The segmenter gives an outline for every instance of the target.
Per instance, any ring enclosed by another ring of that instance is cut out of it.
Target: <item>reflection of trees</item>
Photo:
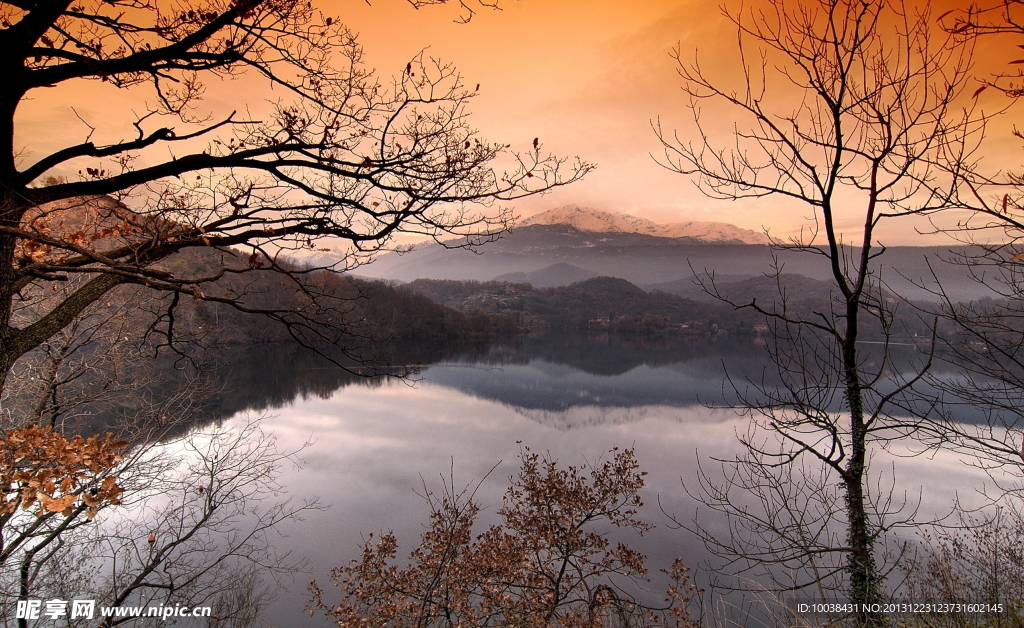
[[[733,403],[734,391],[721,386],[726,369],[732,376],[777,385],[763,347],[751,338],[703,338],[550,332],[503,342],[421,342],[396,344],[379,349],[394,365],[424,366],[419,376],[482,398],[512,405],[518,409],[563,413],[569,408],[586,405],[596,408],[658,404],[674,406]],[[172,368],[169,359],[151,370],[167,374],[155,381],[148,394],[156,400],[171,396],[190,382],[201,382],[204,389],[217,390],[197,401],[196,422],[224,419],[243,411],[282,407],[296,399],[327,398],[349,385],[378,386],[390,380],[386,377],[362,377],[339,367],[296,343],[227,344],[217,349],[218,363],[204,365],[201,370]],[[545,391],[537,391],[510,371],[495,371],[481,377],[456,375],[439,380],[428,373],[431,366],[450,362],[481,365],[486,368],[544,363],[582,374],[572,383],[551,382]],[[644,365],[662,372],[665,381],[677,382],[667,391],[661,379],[648,381],[649,387],[638,391],[626,381],[616,386],[619,378]],[[889,347],[892,368],[909,369],[922,354],[914,347]],[[97,431],[132,410],[128,405],[107,408],[91,422]],[[882,348],[864,344],[863,354],[868,365],[881,359]],[[955,378],[958,372],[941,364],[933,372],[936,377]],[[960,420],[970,422],[983,419],[979,413],[964,412]]]
[[[561,431],[577,430],[596,427],[637,423],[653,417],[663,416],[659,409],[648,406],[626,407],[574,406],[563,411],[540,409],[516,408],[519,414],[544,426]],[[675,412],[667,416],[682,423],[693,418],[691,413]],[[735,418],[730,415],[723,418]]]
[[[526,336],[516,343],[495,344],[480,360],[487,364],[528,364],[535,360],[568,366],[590,374],[606,376],[622,375],[640,366],[669,367],[682,372],[706,377],[724,375],[725,367],[735,379],[756,377],[756,381],[774,382],[773,373],[764,373],[768,358],[764,342],[757,337],[714,338],[694,337],[567,333],[550,333]],[[928,348],[928,344],[886,347],[882,345],[863,343],[860,350],[866,365],[877,367],[886,359],[893,370],[910,370]],[[948,376],[957,371],[947,365],[937,365],[932,372],[942,376]]]
[[[279,408],[296,399],[327,398],[340,388],[351,385],[379,386],[389,380],[387,376],[365,377],[358,375],[358,364],[353,363],[351,370],[345,370],[327,358],[293,342],[276,342],[256,345],[242,344],[218,347],[216,363],[197,362],[184,368],[174,369],[170,358],[163,358],[163,368],[154,367],[154,371],[166,374],[153,383],[147,394],[157,400],[171,396],[189,381],[200,381],[205,389],[217,391],[198,400],[192,422],[178,426],[182,429],[229,417],[247,410],[260,411],[269,408]],[[438,343],[423,342],[412,345],[381,348],[396,367],[433,363],[448,359],[471,359],[486,350],[486,343]],[[92,426],[98,430],[118,420],[118,415],[130,411],[128,407],[123,406],[96,415]]]
[[[764,348],[749,338],[690,338],[655,336],[622,336],[551,332],[523,337],[511,342],[423,342],[394,345],[383,350],[395,365],[424,365],[420,374],[429,381],[456,388],[468,394],[510,405],[524,412],[563,413],[578,406],[627,408],[653,404],[675,406],[732,403],[734,392],[721,386],[726,370],[736,378],[758,379],[772,375]],[[194,416],[199,423],[229,417],[243,411],[282,407],[296,399],[328,398],[343,387],[354,385],[379,386],[390,380],[386,377],[361,377],[345,370],[295,343],[280,342],[255,345],[231,345],[218,348],[219,362],[196,373],[194,369],[175,370],[168,364],[161,370],[169,375],[160,379],[148,393],[156,400],[173,394],[188,382],[198,381],[218,393],[204,395]],[[519,373],[499,367],[533,365],[549,364],[579,375],[571,381],[549,380],[542,391]],[[920,354],[914,347],[890,348],[892,364],[897,368],[909,368]],[[483,365],[485,373],[475,370],[465,373],[448,370],[443,378],[429,372],[432,364],[451,363]],[[660,372],[658,378],[648,378],[642,390],[621,377],[644,365]],[[105,412],[94,421],[97,429],[132,409],[125,405]],[[870,364],[874,345],[865,345],[864,357]],[[953,377],[955,372],[936,370],[936,376]]]
[[[527,364],[535,360],[541,360],[554,364],[565,365],[595,375],[611,376],[620,375],[642,365],[661,367],[675,364],[705,360],[713,365],[723,360],[738,362],[753,358],[750,338],[708,340],[703,337],[678,337],[654,335],[627,335],[548,332],[524,337],[520,342],[492,347],[482,361],[488,364]]]

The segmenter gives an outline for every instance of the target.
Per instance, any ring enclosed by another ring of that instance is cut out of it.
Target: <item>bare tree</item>
[[[1021,625],[1022,550],[1020,543],[1022,498],[1024,491],[1024,368],[1021,349],[1024,345],[1024,251],[1023,180],[1019,166],[1001,163],[994,167],[982,163],[963,171],[968,183],[950,204],[965,212],[953,226],[937,223],[934,228],[967,246],[944,261],[965,268],[971,280],[988,291],[985,297],[969,301],[957,300],[939,280],[933,290],[943,321],[950,326],[937,355],[956,369],[954,376],[929,375],[911,408],[933,422],[933,430],[944,447],[962,453],[966,462],[984,470],[992,482],[979,492],[986,501],[982,507],[958,512],[958,524],[951,529],[938,529],[933,533],[935,544],[912,568],[910,584],[942,600],[965,601],[958,587],[967,581],[985,602],[1003,604],[1001,616],[990,620],[1002,625]],[[1023,4],[1017,0],[1002,0],[949,11],[940,18],[946,31],[967,41],[989,38],[1004,42],[1008,49],[1024,37]],[[1012,104],[1024,95],[1018,58],[1003,69],[977,79],[982,83],[974,95],[989,89],[1003,93]],[[926,625],[971,625],[953,617],[950,622],[932,621]],[[1024,136],[1016,127],[1012,133],[1021,140]]]
[[[910,370],[894,362],[890,347],[895,300],[885,290],[877,265],[886,248],[877,241],[876,230],[884,220],[941,210],[963,184],[956,164],[971,164],[986,118],[973,110],[969,92],[972,47],[935,26],[927,8],[917,9],[900,2],[867,2],[860,0],[774,0],[728,15],[737,27],[741,77],[738,87],[675,53],[697,129],[692,137],[655,128],[665,150],[664,166],[693,178],[705,195],[724,200],[767,198],[813,215],[812,229],[789,241],[774,240],[774,246],[819,257],[832,276],[831,308],[805,316],[787,310],[784,285],[775,304],[732,299],[734,306],[752,308],[769,318],[774,334],[767,347],[782,380],[781,387],[747,383],[744,413],[752,418],[752,431],[743,440],[747,453],[724,464],[726,486],[708,477],[708,502],[724,511],[746,533],[737,537],[732,558],[747,566],[773,563],[796,569],[789,588],[802,589],[837,580],[852,603],[878,603],[883,590],[885,569],[879,565],[880,541],[898,523],[901,505],[868,469],[874,452],[894,441],[914,436],[922,426],[902,417],[893,403],[928,369],[929,357]],[[713,132],[703,113],[705,104],[719,108],[736,121],[731,139]],[[859,610],[857,625],[881,625],[881,615]],[[746,491],[756,508],[722,497]],[[863,340],[876,340],[879,351],[867,352]],[[712,275],[701,280],[716,295]],[[845,528],[845,534],[833,536],[834,524]]]
[[[61,418],[85,398],[61,393],[83,372],[95,372],[110,354],[104,381],[117,383],[132,351],[112,339],[160,332],[173,344],[182,296],[269,316],[303,342],[345,342],[348,309],[325,270],[350,270],[406,232],[441,238],[461,236],[456,245],[472,245],[494,237],[508,225],[509,213],[494,204],[573,182],[591,167],[545,154],[538,139],[521,151],[483,140],[469,124],[467,106],[477,90],[469,88],[451,66],[420,54],[391,81],[377,78],[362,65],[362,50],[341,20],[298,0],[197,1],[173,6],[147,1],[56,2],[0,2],[0,58],[8,74],[0,104],[0,132],[7,152],[0,175],[0,394],[34,398],[25,411],[6,404],[9,438],[27,428],[66,441]],[[237,622],[252,614],[253,570],[283,565],[271,552],[270,534],[281,521],[296,516],[306,505],[284,505],[271,501],[276,466],[286,459],[251,429],[160,444],[173,430],[158,420],[154,431],[132,434],[122,459],[101,469],[124,492],[117,500],[133,508],[130,522],[119,508],[106,508],[89,523],[97,479],[79,482],[48,467],[49,477],[63,493],[46,497],[62,508],[34,518],[23,509],[4,519],[10,559],[20,570],[18,596],[77,583],[114,605],[143,600],[217,603],[238,609]],[[99,145],[91,131],[74,137],[56,123],[32,136],[18,123],[27,103],[49,87],[101,81],[127,97],[150,103],[120,126],[121,139]],[[244,73],[280,94],[262,119],[218,109],[202,100],[205,87]],[[104,318],[103,308],[124,309],[112,290],[122,285],[165,295],[161,316],[140,329],[138,320]],[[340,259],[317,269],[288,262],[284,256],[323,246],[322,239],[341,249]],[[257,280],[217,283],[221,279],[275,273],[291,294],[266,296]],[[187,420],[191,397],[186,395],[151,413],[178,425]],[[413,5],[458,4],[466,20],[484,1],[413,0]],[[16,142],[63,146],[50,154],[23,153]],[[168,454],[175,446],[193,450],[187,459]],[[8,387],[14,370],[20,392]],[[238,528],[243,513],[250,527]],[[150,536],[137,534],[144,522]]]
[[[219,601],[222,607],[246,611],[245,595],[270,580],[295,575],[301,564],[275,550],[280,525],[318,507],[315,501],[294,503],[281,497],[277,477],[283,464],[295,464],[294,453],[279,451],[272,436],[263,433],[257,420],[234,426],[200,430],[160,446],[155,459],[164,465],[175,464],[166,477],[155,477],[145,465],[136,470],[135,501],[124,515],[94,528],[81,556],[102,575],[92,582],[98,602],[111,606],[130,604],[204,606]],[[128,618],[106,618],[101,626],[123,624]]]
[[[320,506],[315,502],[294,503],[281,497],[276,481],[281,465],[294,463],[294,453],[280,452],[272,438],[261,431],[257,420],[232,426],[195,430],[181,437],[133,446],[100,438],[67,440],[47,428],[32,426],[7,433],[0,443],[14,455],[25,449],[36,454],[12,466],[16,491],[5,502],[5,512],[0,518],[5,542],[0,562],[5,584],[0,590],[0,615],[10,621],[18,599],[93,599],[98,607],[155,606],[215,606],[224,625],[254,625],[262,603],[274,596],[268,585],[293,576],[302,565],[275,550],[279,525]],[[130,614],[96,616],[97,625],[112,626],[138,620]]]
[[[1010,36],[1004,40],[1009,45],[1011,41],[1024,33],[1024,4],[1019,0],[993,0],[988,2],[974,3],[965,7],[952,9],[942,14],[939,18],[940,22],[949,33],[966,39],[993,36]],[[1013,99],[1023,95],[1021,79],[1024,79],[1024,72],[1017,68],[1006,68],[986,77],[979,77],[984,88],[993,88],[1002,92]],[[1020,61],[1013,61],[1010,65],[1016,65]]]
[[[945,198],[947,210],[960,210],[957,221],[935,220],[934,233],[945,233],[964,246],[950,252],[940,263],[953,264],[965,269],[967,278],[988,292],[982,299],[959,300],[949,285],[944,285],[935,271],[930,284],[920,286],[933,294],[938,307],[930,308],[929,315],[939,314],[943,329],[935,356],[953,367],[953,374],[930,373],[921,380],[917,395],[907,400],[907,409],[926,419],[934,442],[966,455],[966,459],[989,471],[997,491],[988,495],[995,503],[1020,492],[1019,479],[1024,476],[1024,420],[1021,410],[1024,399],[1024,361],[1020,352],[1024,344],[1024,278],[1021,265],[1024,222],[1021,212],[1021,187],[1024,180],[1003,162],[994,168],[980,161],[953,160],[941,164],[958,183]],[[937,21],[950,36],[969,44],[981,37],[1004,36],[1024,36],[1020,18],[1024,6],[1016,0],[1005,0],[945,12]],[[1011,103],[1021,96],[1019,71],[1011,69],[976,79],[982,84],[971,93],[974,99],[987,89],[997,90],[1009,97]]]
[[[206,292],[202,286],[222,276],[256,270],[287,271],[276,259],[284,252],[313,248],[328,236],[345,245],[336,269],[351,268],[404,232],[441,236],[464,235],[470,244],[492,237],[507,225],[508,212],[486,210],[491,203],[537,193],[574,181],[591,167],[543,154],[539,140],[521,152],[481,139],[467,121],[467,104],[474,94],[450,65],[420,55],[390,82],[380,81],[362,66],[362,52],[353,35],[338,19],[298,0],[195,1],[167,8],[154,2],[0,2],[0,62],[8,70],[0,106],[0,138],[7,152],[0,166],[0,386],[17,359],[49,339],[114,287],[126,283],[265,313],[309,331],[303,311],[253,307],[237,295]],[[124,120],[123,140],[99,146],[90,137],[55,136],[65,127],[51,125],[52,137],[28,137],[18,128],[19,111],[39,91],[89,80],[102,81],[154,104],[135,118]],[[203,107],[204,85],[244,73],[260,79],[283,95],[263,120]],[[159,265],[176,253],[201,246],[225,251],[238,246],[252,247],[250,262],[179,275]],[[44,313],[18,321],[14,309],[26,291],[83,276],[83,284]],[[64,148],[29,160],[20,156],[18,142],[63,142]],[[78,177],[40,184],[49,175],[79,173]],[[447,3],[443,0],[413,0],[416,5]],[[288,281],[302,292],[295,270]],[[473,3],[458,2],[468,12]]]
[[[260,432],[258,422],[233,422],[231,427],[197,428],[208,398],[216,393],[201,371],[184,378],[176,388],[155,396],[146,386],[149,357],[121,335],[139,336],[139,315],[125,316],[125,306],[93,305],[39,350],[19,361],[5,390],[16,398],[5,400],[5,415],[0,422],[0,468],[6,480],[0,524],[0,567],[5,585],[0,588],[0,615],[6,625],[27,626],[25,618],[14,619],[16,602],[30,598],[63,600],[91,598],[102,607],[176,605],[214,607],[223,625],[254,626],[280,578],[293,576],[298,564],[274,552],[276,528],[318,505],[314,502],[294,504],[282,496],[276,478],[280,464],[293,462],[293,455],[276,450],[273,439]],[[98,617],[103,626],[137,621],[131,614]],[[118,432],[86,438],[74,434],[99,427]],[[91,415],[98,409],[107,411],[101,422]],[[70,623],[86,626],[84,618]]]

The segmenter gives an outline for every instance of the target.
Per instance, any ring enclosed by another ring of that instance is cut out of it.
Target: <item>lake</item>
[[[713,467],[712,458],[728,458],[742,451],[736,437],[748,424],[730,409],[706,407],[726,399],[725,367],[735,379],[759,378],[768,365],[762,347],[750,339],[623,339],[551,334],[512,345],[477,350],[468,355],[453,355],[423,368],[413,381],[367,380],[341,376],[331,380],[332,368],[319,363],[280,360],[252,386],[270,389],[281,377],[274,372],[292,368],[290,384],[230,420],[263,415],[263,429],[275,435],[282,449],[296,449],[313,440],[301,453],[302,467],[283,469],[282,483],[292,498],[319,497],[329,508],[287,525],[281,547],[304,559],[310,575],[295,579],[270,608],[268,620],[275,626],[329,625],[326,618],[303,615],[308,580],[317,579],[333,600],[328,571],[356,557],[365,535],[391,529],[397,534],[402,556],[417,543],[430,510],[420,496],[424,485],[438,489],[450,477],[458,488],[474,483],[500,462],[478,493],[485,523],[499,507],[510,476],[516,472],[522,445],[570,465],[596,460],[613,447],[633,447],[647,476],[642,518],[658,527],[641,538],[620,538],[648,555],[651,572],[669,566],[676,555],[695,568],[708,556],[700,543],[683,531],[673,528],[666,512],[690,520],[697,505],[681,484],[696,488],[697,459]],[[955,497],[983,484],[985,476],[949,454],[926,457],[881,457],[874,462],[884,471],[894,461],[899,487],[914,493],[923,486],[923,511],[943,512]]]

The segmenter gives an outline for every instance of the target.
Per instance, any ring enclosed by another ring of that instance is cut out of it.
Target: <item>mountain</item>
[[[597,273],[565,263],[559,263],[531,272],[515,272],[494,276],[494,281],[514,283],[527,283],[539,288],[565,286],[596,277]]]
[[[421,245],[408,252],[386,254],[357,270],[361,276],[393,280],[412,281],[419,278],[487,281],[511,273],[532,273],[557,264],[571,265],[597,275],[621,277],[639,285],[676,280],[690,275],[687,260],[692,257],[696,268],[715,268],[731,274],[748,276],[766,271],[771,258],[768,246],[710,244],[691,238],[667,238],[635,233],[610,232],[604,233],[584,232],[571,226],[560,225],[532,225],[519,227],[495,241],[470,249],[452,247],[462,243],[452,240],[444,246],[433,243]],[[755,256],[756,262],[743,257]],[[728,266],[736,267],[728,271],[723,270]]]
[[[658,224],[649,220],[616,212],[599,211],[570,204],[528,218],[521,222],[520,226],[541,225],[568,225],[582,232],[601,233],[634,233],[671,238],[688,238],[703,242],[721,244],[769,244],[769,239],[763,234],[726,223],[693,221],[664,224]]]
[[[670,282],[647,285],[648,290],[656,290],[698,301],[719,301],[708,292],[714,290],[724,298],[738,302],[756,299],[758,303],[764,305],[781,300],[780,293],[784,294],[790,309],[806,301],[820,307],[823,302],[828,303],[830,294],[838,293],[838,289],[830,282],[795,274],[784,273],[778,276],[759,275],[750,277],[729,276],[717,274],[713,283],[707,281],[703,287],[692,277]]]
[[[530,328],[587,330],[600,329],[620,334],[706,334],[722,332],[750,335],[765,323],[765,316],[750,308],[739,308],[704,295],[699,299],[685,297],[658,290],[647,291],[623,279],[608,277],[597,277],[567,286],[538,288],[526,284],[420,279],[402,287],[458,311],[479,312],[513,318],[518,314]],[[783,275],[780,279],[762,276],[717,284],[721,294],[737,303],[748,303],[754,298],[761,308],[807,319],[817,319],[815,312],[828,312],[833,306],[834,290],[829,290],[829,284],[797,275]],[[912,307],[898,310],[893,321],[894,333],[905,336],[930,334],[929,320]],[[881,331],[872,318],[866,322],[862,335],[873,340],[881,338]],[[785,293],[785,298],[779,296],[779,282]]]
[[[383,255],[372,263],[357,269],[361,276],[391,280],[441,279],[487,281],[512,273],[533,273],[562,263],[602,276],[619,277],[645,289],[671,282],[681,282],[660,289],[696,297],[697,291],[688,292],[695,274],[712,273],[723,281],[734,282],[747,277],[760,277],[773,272],[773,263],[779,263],[787,275],[801,275],[814,280],[831,282],[831,271],[823,256],[789,250],[774,251],[765,245],[722,244],[702,242],[692,238],[669,238],[636,233],[608,232],[604,233],[584,232],[569,225],[523,225],[498,240],[472,250],[447,248],[437,244],[422,245],[407,253]],[[883,281],[890,290],[906,298],[918,300],[934,300],[935,276],[940,280],[949,297],[955,300],[976,299],[990,294],[989,290],[970,278],[969,269],[942,261],[952,256],[949,247],[917,247],[895,246],[887,248],[878,263],[874,279]]]

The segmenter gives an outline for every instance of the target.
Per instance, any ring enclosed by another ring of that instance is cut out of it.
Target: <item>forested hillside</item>
[[[662,285],[662,289],[645,290],[623,279],[608,277],[599,277],[560,287],[540,288],[521,283],[460,281],[422,279],[406,284],[404,288],[451,308],[505,315],[520,313],[527,324],[576,329],[608,329],[626,333],[666,332],[679,333],[765,333],[768,317],[750,308],[738,308],[723,299],[733,299],[737,303],[749,303],[752,298],[764,310],[803,316],[831,309],[833,296],[823,282],[799,275],[785,275],[778,278],[761,276],[706,284],[707,290],[689,280]],[[896,307],[897,316],[893,324],[894,336],[929,336],[931,316],[924,304],[903,303]],[[881,298],[893,298],[882,292]],[[708,294],[716,289],[719,295]]]
[[[282,341],[291,339],[293,335],[288,326],[273,318],[247,313],[244,309],[309,310],[311,320],[346,329],[354,337],[381,342],[467,338],[482,338],[518,332],[518,316],[457,310],[436,303],[426,296],[380,281],[364,280],[326,270],[315,270],[303,275],[300,265],[285,259],[272,262],[291,271],[289,276],[270,271],[271,261],[263,257],[257,259],[238,253],[208,250],[193,250],[171,258],[165,266],[172,273],[188,267],[190,272],[213,272],[223,264],[228,267],[259,266],[243,275],[228,273],[216,281],[200,287],[204,296],[225,295],[241,304],[241,308],[200,298],[179,300],[177,318],[183,327],[180,332],[203,336],[218,343]],[[312,309],[311,295],[331,297],[331,308]]]

